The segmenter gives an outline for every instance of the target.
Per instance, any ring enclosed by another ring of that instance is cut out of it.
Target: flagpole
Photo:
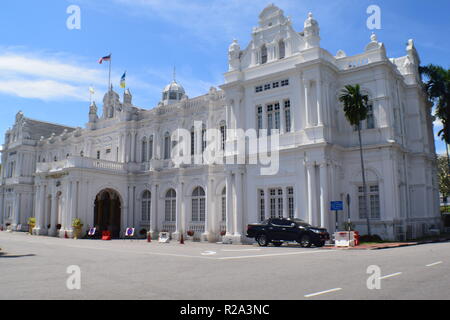
[[[112,58],[112,54],[110,54],[109,65],[109,82],[108,91],[112,90],[111,89],[111,70]]]

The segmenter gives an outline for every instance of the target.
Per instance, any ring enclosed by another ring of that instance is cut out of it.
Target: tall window
[[[226,220],[226,188],[224,188],[222,192],[221,201],[221,217],[223,222],[227,221]]]
[[[191,152],[191,156],[195,155],[195,131],[194,127],[191,128],[190,137],[191,142],[190,144]]]
[[[371,219],[380,219],[380,206],[379,189],[379,185],[376,184],[367,186],[368,190],[368,197],[370,208],[369,215]],[[363,186],[358,186],[359,200],[359,215],[360,219],[366,219],[367,217],[366,208],[366,204],[364,200],[364,190]]]
[[[152,160],[153,158],[153,137],[152,135],[149,139],[149,160]]]
[[[268,53],[266,45],[263,45],[261,48],[261,64],[263,64],[267,63],[268,57]]]
[[[142,155],[141,159],[142,157],[142,162],[144,162],[148,161],[147,156],[148,153],[147,148],[148,147],[147,140],[145,137],[142,141]]]
[[[285,42],[282,40],[280,40],[279,43],[279,59],[281,59],[285,58]]]
[[[260,133],[260,129],[261,131],[263,128],[263,107],[260,105],[259,105],[256,107],[257,111],[257,134],[259,137]]]
[[[101,156],[101,151],[97,151],[97,159],[100,160]],[[56,157],[55,160],[56,162]]]
[[[290,101],[291,100],[286,100],[285,99],[284,104],[285,120],[286,132],[291,132],[291,125],[292,127],[291,120]]]
[[[277,189],[270,189],[269,192],[270,198],[269,196],[270,210],[270,217],[272,218],[283,217],[283,189],[279,188]]]
[[[203,188],[199,187],[198,187],[193,191],[192,196],[192,221],[194,222],[198,222],[205,221],[205,192]]]
[[[167,191],[165,199],[165,221],[168,222],[175,222],[176,220],[176,193],[174,189],[171,189]]]
[[[369,104],[368,107],[367,119],[366,120],[367,125],[367,129],[374,129],[375,127],[375,122],[373,109],[373,105],[371,104]]]
[[[289,218],[293,219],[295,215],[294,202],[294,190],[292,187],[288,187],[287,190],[288,214]]]
[[[265,216],[265,194],[264,190],[258,190],[258,195],[259,213],[259,217],[260,221],[264,221],[266,219]]]
[[[143,194],[142,199],[142,221],[150,221],[151,207],[151,195],[150,191],[146,190]]]
[[[207,145],[206,134],[206,127],[204,124],[202,127],[202,154],[205,150]]]
[[[164,158],[165,160],[170,159],[171,149],[171,141],[170,134],[167,132],[164,137]]]
[[[274,129],[280,129],[280,103],[276,103],[274,104],[267,105],[267,113],[268,131],[268,135],[271,135],[272,133],[271,131]]]
[[[225,150],[226,138],[227,140],[226,131],[226,125],[224,121],[222,121],[220,125],[221,141],[221,150]]]

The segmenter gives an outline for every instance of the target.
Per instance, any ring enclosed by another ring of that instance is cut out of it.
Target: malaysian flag
[[[111,54],[107,55],[109,56],[105,56],[101,58],[100,58],[98,62],[100,63],[98,64],[102,64],[104,60],[105,61],[111,61]]]

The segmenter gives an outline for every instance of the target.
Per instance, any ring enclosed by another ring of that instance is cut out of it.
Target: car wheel
[[[281,247],[283,243],[284,242],[273,242],[273,245],[277,247]]]
[[[312,244],[309,236],[307,235],[303,235],[301,238],[300,243],[301,247],[307,248],[311,247]]]
[[[257,235],[256,241],[258,242],[259,246],[264,247],[268,246],[269,244],[269,242],[266,235],[262,234],[258,236]]]
[[[315,246],[319,248],[323,247],[325,244],[325,242],[323,241],[321,241],[315,244]]]

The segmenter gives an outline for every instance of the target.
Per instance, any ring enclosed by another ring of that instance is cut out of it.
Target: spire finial
[[[176,82],[176,68],[174,65],[173,72],[173,81]]]

